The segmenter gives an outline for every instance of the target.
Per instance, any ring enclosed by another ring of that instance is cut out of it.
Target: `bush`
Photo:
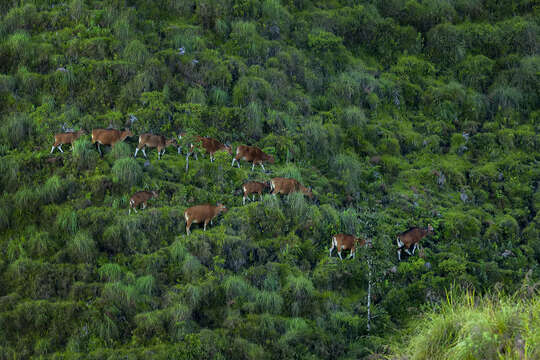
[[[77,165],[78,169],[90,169],[94,168],[97,161],[98,155],[93,146],[88,139],[80,138],[74,142],[73,147],[73,159]]]
[[[74,262],[80,261],[89,263],[93,261],[96,254],[96,246],[92,236],[85,232],[78,232],[74,237],[68,240],[67,247],[68,252]]]
[[[472,294],[456,295],[451,293],[447,301],[441,305],[439,309],[428,314],[420,321],[414,324],[413,336],[404,343],[396,344],[395,353],[414,359],[471,359],[475,358],[496,359],[503,355],[510,358],[518,358],[525,353],[527,357],[534,358],[540,355],[540,351],[536,343],[539,335],[532,329],[537,329],[540,325],[540,304],[538,299],[528,300],[497,298],[489,298],[475,299]]]
[[[116,160],[112,168],[113,181],[122,185],[128,188],[139,184],[142,179],[142,170],[136,160],[130,157],[128,158],[123,158]]]
[[[4,144],[9,144],[11,148],[15,148],[20,146],[23,142],[27,141],[32,137],[34,130],[34,125],[31,119],[25,114],[19,114],[21,113],[10,116],[6,123],[0,128],[0,135]]]
[[[286,284],[282,290],[282,295],[286,302],[286,306],[291,316],[295,317],[300,316],[305,317],[314,316],[312,309],[312,301],[314,300],[315,290],[311,280],[303,276],[296,277],[292,276],[288,276]]]
[[[129,157],[133,154],[130,147],[126,142],[116,143],[115,145],[112,149],[111,153],[112,157],[116,160]]]

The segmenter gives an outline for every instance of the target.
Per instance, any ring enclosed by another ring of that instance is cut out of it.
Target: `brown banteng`
[[[189,236],[190,232],[190,228],[192,223],[204,223],[204,231],[206,231],[207,224],[210,222],[212,225],[212,220],[222,212],[227,211],[227,207],[219,203],[215,206],[208,204],[194,206],[187,209],[184,213],[184,217],[186,221],[186,232]]]
[[[136,207],[137,208],[142,202],[142,209],[145,209],[147,206],[147,201],[153,198],[157,198],[160,192],[156,191],[141,191],[136,193],[130,198],[129,203],[129,214],[131,213],[131,209],[132,209],[137,213]]]
[[[211,162],[215,161],[214,160],[214,154],[218,151],[226,151],[230,154],[232,154],[232,150],[230,146],[224,144],[214,138],[197,136],[195,138],[195,143],[191,143],[189,146],[189,149],[186,156],[186,171],[188,166],[188,160],[190,155],[194,155],[195,159],[198,159],[197,155],[197,151],[201,146],[208,154],[209,152]],[[200,142],[200,146],[199,148],[199,144]]]
[[[147,157],[145,150],[145,147],[150,148],[157,148],[158,152],[158,160],[165,152],[165,148],[171,145],[178,147],[178,143],[176,139],[167,139],[163,136],[148,133],[143,134],[139,135],[139,143],[135,151],[134,157],[136,157],[139,150],[142,150],[144,156]]]
[[[260,164],[263,170],[265,170],[263,165],[263,161],[267,161],[273,164],[274,160],[273,156],[269,155],[265,153],[259,148],[254,146],[241,145],[237,146],[236,155],[233,159],[232,164],[233,167],[236,160],[237,163],[239,168],[240,168],[239,160],[244,160],[252,163],[252,172],[254,169],[255,165]]]
[[[113,129],[92,129],[92,143],[95,144],[97,143],[98,150],[101,156],[100,144],[105,145],[109,145],[113,148],[116,143],[124,141],[127,137],[134,136],[130,129],[124,131]]]
[[[289,178],[281,178],[277,177],[271,179],[270,184],[272,190],[272,194],[275,195],[280,193],[285,195],[289,194],[293,192],[301,192],[310,198],[313,198],[312,190],[310,188],[306,188],[295,179]]]
[[[355,257],[356,249],[357,246],[361,247],[365,245],[366,241],[367,240],[356,237],[352,235],[342,234],[338,234],[334,236],[333,235],[332,239],[330,251],[330,258],[332,255],[333,248],[337,248],[339,258],[343,261],[341,254],[342,250],[350,250],[349,257]]]
[[[426,229],[415,227],[408,230],[402,233],[397,236],[397,242],[398,248],[397,252],[399,262],[401,259],[401,253],[402,249],[405,249],[405,252],[410,255],[413,255],[421,239],[428,235],[433,234],[433,227],[429,224]],[[412,253],[408,250],[413,246]]]
[[[242,188],[243,190],[243,203],[245,206],[246,199],[249,199],[249,194],[253,194],[253,201],[255,201],[255,196],[254,194],[259,194],[260,197],[262,197],[262,194],[265,189],[270,186],[269,182],[259,182],[251,181],[243,184]]]
[[[80,130],[76,132],[67,132],[55,134],[55,141],[50,152],[53,153],[54,149],[57,148],[63,153],[63,151],[61,147],[63,144],[69,144],[73,145],[73,142],[79,138],[81,136],[86,134],[86,130]]]

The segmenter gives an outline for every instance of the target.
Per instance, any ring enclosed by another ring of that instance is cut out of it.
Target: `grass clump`
[[[84,232],[78,232],[73,238],[68,241],[67,248],[69,253],[73,259],[73,260],[85,262],[89,263],[93,260],[96,254],[96,247],[95,243],[93,239],[88,233]]]
[[[134,158],[122,158],[115,161],[112,169],[113,179],[114,182],[119,183],[125,186],[130,187],[139,184],[142,178],[142,170]]]
[[[73,158],[79,170],[86,169],[90,169],[94,167],[96,163],[98,155],[89,140],[83,138],[76,140],[73,144]]]
[[[432,360],[443,359],[454,359],[458,360],[473,359],[538,359],[540,355],[540,331],[540,301],[537,296],[530,299],[520,299],[516,297],[492,297],[476,298],[473,293],[468,292],[457,296],[451,291],[447,297],[447,301],[438,309],[426,315],[423,319],[412,326],[414,335],[405,344],[396,344],[396,349],[406,349],[396,351],[409,359],[428,359]]]

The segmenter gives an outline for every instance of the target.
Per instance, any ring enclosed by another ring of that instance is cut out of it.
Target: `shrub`
[[[113,181],[122,185],[128,187],[134,186],[139,184],[142,178],[142,170],[136,160],[130,157],[131,158],[123,158],[116,160],[112,168]]]
[[[29,139],[32,135],[34,131],[34,125],[32,121],[26,114],[22,114],[18,113],[13,115],[9,117],[6,123],[0,129],[0,135],[2,139],[4,144],[9,144],[13,148],[20,146],[23,142]]]
[[[98,153],[94,149],[91,143],[87,139],[81,138],[74,142],[73,147],[73,159],[77,165],[78,169],[90,169],[94,168],[98,157]]]
[[[122,280],[123,275],[123,271],[120,266],[120,265],[112,263],[108,263],[103,265],[97,270],[101,279],[110,282],[117,282]]]
[[[286,307],[291,315],[295,317],[300,316],[304,317],[309,316],[313,316],[312,309],[312,301],[314,300],[315,290],[311,280],[303,276],[296,277],[292,276],[288,276],[286,284],[282,290],[282,293],[286,303]]]
[[[238,276],[233,275],[226,278],[223,284],[223,287],[227,300],[231,300],[236,299],[242,301],[247,300],[251,295],[253,291],[250,285],[242,278]]]
[[[280,314],[283,304],[283,299],[278,293],[270,291],[258,291],[255,297],[255,303],[258,311],[262,313],[266,312],[270,314],[274,314],[276,315]]]
[[[60,230],[70,234],[74,236],[79,227],[78,224],[78,220],[77,213],[70,209],[64,209],[58,213],[56,220],[56,225]]]
[[[117,143],[112,149],[111,153],[112,157],[116,160],[130,157],[132,154],[130,146],[126,143],[124,142],[120,142],[122,143]]]
[[[67,245],[67,249],[73,261],[91,262],[94,258],[96,254],[96,246],[92,236],[85,232],[78,232],[75,236],[68,241]]]
[[[143,43],[138,40],[132,40],[126,47],[123,52],[123,56],[125,60],[132,62],[140,66],[145,63],[149,56],[148,51]]]
[[[412,333],[416,334],[404,343],[396,344],[395,353],[414,359],[470,359],[477,358],[494,359],[499,358],[502,354],[510,358],[518,358],[525,352],[530,359],[540,356],[540,351],[536,343],[538,336],[533,329],[537,329],[540,324],[540,307],[538,299],[529,300],[509,299],[493,297],[476,299],[472,294],[468,293],[463,295],[450,294],[440,308],[428,314],[421,321],[414,323]]]

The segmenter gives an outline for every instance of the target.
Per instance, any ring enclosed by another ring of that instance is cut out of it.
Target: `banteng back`
[[[397,252],[399,262],[401,259],[401,253],[402,249],[405,249],[405,252],[410,255],[413,255],[421,239],[428,235],[433,234],[433,228],[429,223],[428,228],[424,229],[416,227],[410,229],[402,233],[397,236],[397,242],[398,248]],[[413,248],[412,253],[409,250],[412,245]]]
[[[60,147],[64,144],[68,144],[73,145],[74,140],[75,141],[81,136],[86,134],[86,130],[80,130],[76,132],[68,132],[55,134],[55,141],[50,152],[53,153],[54,149],[57,148],[62,152],[63,152],[62,148]]]
[[[109,145],[113,148],[116,143],[124,141],[128,136],[133,136],[132,130],[122,130],[124,131],[113,129],[93,129],[92,132],[92,143],[97,145],[100,155],[102,155],[100,148],[100,144],[105,145]]]
[[[271,179],[270,183],[273,196],[280,193],[285,195],[289,194],[293,192],[301,192],[310,198],[313,198],[312,190],[309,188],[307,188],[301,184],[295,179],[289,178],[283,178],[278,177]]]
[[[189,236],[190,232],[190,228],[192,223],[204,223],[204,231],[206,231],[207,224],[212,222],[212,220],[222,212],[228,211],[224,205],[218,203],[217,206],[215,206],[208,204],[194,206],[187,209],[184,213],[186,224],[186,232]]]
[[[255,165],[260,164],[263,170],[265,170],[263,163],[265,160],[272,164],[275,162],[273,156],[269,155],[265,153],[259,148],[254,146],[241,145],[237,146],[236,155],[233,159],[232,164],[233,167],[236,160],[238,167],[240,167],[239,160],[244,160],[252,163],[252,172],[254,169]]]

